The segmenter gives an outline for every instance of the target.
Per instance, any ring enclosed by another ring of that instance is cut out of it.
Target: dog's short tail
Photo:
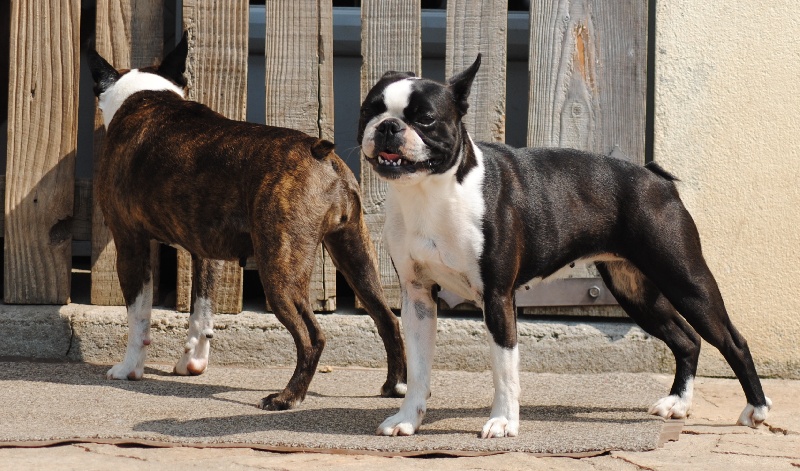
[[[646,168],[653,173],[669,181],[680,181],[680,179],[664,169],[659,165],[655,162],[651,161],[645,165],[645,169]]]
[[[316,159],[321,160],[328,156],[333,151],[335,146],[334,143],[324,139],[319,139],[311,146],[311,150],[312,154]]]

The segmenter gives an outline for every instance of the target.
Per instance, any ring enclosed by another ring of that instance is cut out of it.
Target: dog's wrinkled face
[[[369,92],[361,107],[358,136],[364,156],[381,178],[407,183],[411,183],[429,174],[442,174],[458,165],[463,137],[461,121],[467,109],[467,99],[472,81],[480,63],[479,56],[474,65],[465,71],[452,78],[447,85],[415,77],[413,73],[387,72]]]

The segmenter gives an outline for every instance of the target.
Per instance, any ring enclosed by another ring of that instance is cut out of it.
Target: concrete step
[[[521,356],[521,370],[533,372],[590,373],[611,371],[626,372],[671,372],[674,364],[671,354],[662,342],[648,335],[634,324],[622,321],[545,320],[527,317],[517,321]],[[60,306],[0,305],[0,357],[15,357],[57,361],[82,361],[105,364],[120,362],[124,354],[127,331],[125,308],[74,304]],[[273,314],[249,310],[236,315],[216,315],[215,320],[215,335],[212,345],[211,364],[250,366],[294,366],[295,350],[290,335]],[[326,347],[320,365],[342,366],[385,367],[385,351],[372,321],[365,313],[354,312],[316,315],[327,338]],[[480,371],[490,369],[487,335],[482,320],[476,317],[440,317],[438,323],[437,346],[434,368],[451,370]],[[152,317],[152,342],[148,354],[148,363],[173,363],[182,355],[189,315],[156,307]]]

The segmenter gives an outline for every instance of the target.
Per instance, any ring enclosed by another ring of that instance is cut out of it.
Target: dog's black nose
[[[403,123],[396,119],[387,119],[382,122],[377,126],[376,131],[377,133],[386,135],[387,136],[391,136],[400,133],[404,128]]]

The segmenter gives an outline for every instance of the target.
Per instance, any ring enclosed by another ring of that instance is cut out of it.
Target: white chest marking
[[[411,277],[423,276],[438,284],[444,289],[452,291],[467,299],[480,303],[483,295],[483,281],[480,274],[479,260],[483,251],[484,239],[482,227],[485,208],[482,190],[484,175],[483,156],[480,150],[472,144],[478,165],[459,184],[455,177],[456,167],[442,174],[427,176],[414,185],[389,185],[386,210],[387,214],[384,236],[391,255],[396,264],[410,267],[406,276]]]
[[[103,114],[104,124],[107,129],[115,114],[127,98],[140,91],[150,90],[151,91],[161,91],[163,90],[172,91],[184,98],[184,93],[182,89],[174,83],[158,75],[151,73],[141,72],[137,69],[134,69],[121,76],[117,82],[99,96],[99,107]]]

